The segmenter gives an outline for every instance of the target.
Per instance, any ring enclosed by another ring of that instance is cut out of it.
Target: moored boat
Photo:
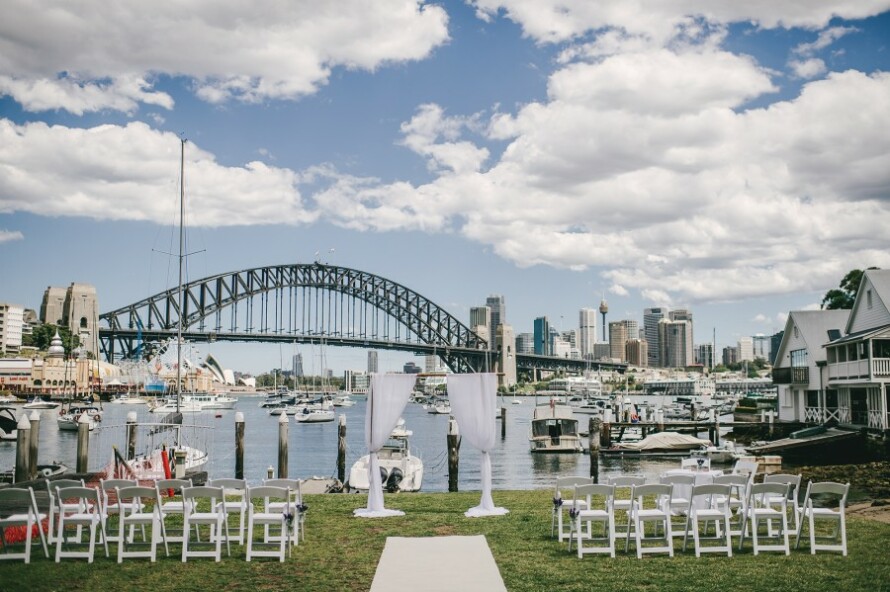
[[[18,420],[16,417],[14,408],[7,406],[0,406],[0,440],[6,440],[13,441],[17,439],[17,426]]]
[[[572,408],[566,405],[562,405],[551,401],[550,405],[541,405],[536,407],[531,422],[530,437],[530,449],[532,453],[557,452],[569,452],[575,453],[583,451],[578,425],[578,420],[573,417]]]
[[[385,490],[391,493],[399,491],[404,492],[415,492],[421,489],[423,474],[423,463],[419,458],[411,454],[406,436],[392,436],[377,453],[382,484]],[[369,487],[369,455],[365,455],[353,464],[349,474],[348,486],[351,491],[367,492]]]
[[[332,410],[314,409],[303,408],[301,412],[294,414],[294,418],[296,422],[305,423],[330,422],[335,420],[335,414]]]
[[[25,409],[54,409],[60,407],[60,403],[52,401],[39,397],[33,397],[27,401],[23,407]]]

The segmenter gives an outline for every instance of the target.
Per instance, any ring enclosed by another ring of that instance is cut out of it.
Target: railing
[[[890,376],[890,358],[877,358],[872,360],[872,375],[876,377],[879,376]]]
[[[879,409],[872,409],[868,411],[868,427],[878,429],[884,430],[888,428],[887,418],[887,414],[882,413]]]
[[[817,407],[806,407],[804,413],[804,421],[808,423],[825,423],[831,420],[840,421],[841,412],[837,409],[825,409]]]
[[[802,385],[809,384],[809,367],[783,367],[781,368],[774,368],[772,372],[773,384],[791,384]]]
[[[841,362],[828,365],[828,374],[829,380],[838,380],[853,379],[868,378],[869,374],[869,360],[860,360],[849,362]]]

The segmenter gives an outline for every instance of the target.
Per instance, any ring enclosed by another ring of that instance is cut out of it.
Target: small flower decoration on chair
[[[570,517],[573,522],[580,512],[580,510],[574,506],[569,509],[569,514]]]
[[[554,496],[553,501],[554,509],[559,509],[563,504],[563,499],[559,496]]]

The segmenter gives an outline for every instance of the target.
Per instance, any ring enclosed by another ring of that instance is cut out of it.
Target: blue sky
[[[596,306],[605,292],[612,319],[636,318],[650,305],[692,308],[697,341],[707,341],[716,328],[718,347],[735,343],[739,336],[780,330],[788,311],[814,307],[850,268],[889,267],[890,127],[890,1],[815,0],[804,4],[767,2],[482,0],[428,4],[401,0],[345,1],[328,5],[302,1],[256,7],[233,1],[179,11],[132,2],[111,9],[97,1],[33,3],[13,0],[0,31],[0,299],[37,308],[46,285],[96,284],[103,312],[171,287],[168,258],[152,251],[169,248],[178,202],[178,134],[188,137],[189,243],[205,251],[189,260],[189,278],[262,265],[312,261],[315,252],[333,250],[329,262],[378,273],[423,293],[461,318],[493,292],[506,296],[507,319],[518,332],[531,330],[533,317],[546,314],[559,329],[576,328],[579,308]],[[227,366],[254,373],[279,364],[279,347],[216,345],[212,349]],[[328,351],[329,364],[338,370],[364,367],[364,351]],[[382,361],[397,368],[411,356],[397,354]]]

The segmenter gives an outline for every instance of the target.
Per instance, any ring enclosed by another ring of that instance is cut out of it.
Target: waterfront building
[[[648,363],[649,367],[660,367],[659,355],[660,349],[658,324],[662,319],[667,319],[668,309],[663,307],[656,307],[652,308],[646,308],[643,313],[644,337],[648,345]]]
[[[823,389],[827,378],[823,370],[826,364],[827,352],[823,345],[828,339],[829,332],[840,336],[849,316],[850,310],[814,310],[810,311],[791,311],[786,322],[785,337],[780,344],[776,361],[772,371],[773,381],[777,387],[779,418],[784,420],[823,423],[822,417],[838,419],[838,395],[836,389]]]
[[[539,317],[534,320],[534,354],[539,355],[551,355],[551,340],[550,335],[551,331],[549,321],[547,316]]]
[[[626,340],[625,353],[625,359],[628,364],[639,367],[646,367],[648,363],[648,343],[643,339],[634,338]]]
[[[851,423],[885,439],[890,435],[890,270],[869,269],[864,271],[854,303],[842,332],[832,332],[825,343],[827,362],[825,380],[826,398],[819,405],[819,414],[813,410],[809,416],[818,418],[819,423],[834,419],[841,423]],[[837,407],[832,411],[826,394],[831,391],[837,392]],[[786,353],[781,347],[777,357],[777,364]],[[784,343],[789,339],[787,323]]]
[[[746,361],[754,361],[754,342],[752,337],[740,337],[738,341],[739,357],[739,361],[743,362]]]
[[[39,319],[43,324],[50,324],[58,326],[65,326],[63,321],[64,315],[64,308],[67,290],[64,288],[50,286],[45,290],[41,305]]]
[[[593,352],[593,346],[596,341],[596,318],[597,310],[590,308],[582,308],[579,313],[579,340],[578,345],[582,358],[586,359],[592,356]]]
[[[0,358],[0,390],[7,390],[13,392],[21,392],[30,390],[32,386],[32,360],[28,358]]]
[[[368,359],[367,372],[370,374],[378,372],[378,352],[375,350],[369,350],[368,353]]]
[[[24,324],[24,307],[8,303],[0,303],[0,355],[12,354],[16,354],[20,352],[22,345],[22,339]]]
[[[490,338],[494,333],[492,325],[492,312],[490,307],[485,306],[470,308],[470,326],[472,330],[485,339],[488,345],[488,349],[492,349],[493,345]],[[477,327],[485,327],[484,336]]]
[[[570,343],[560,338],[553,338],[551,345],[551,355],[562,358],[571,358],[573,349]]]
[[[717,391],[715,379],[696,374],[687,376],[680,378],[672,378],[654,377],[646,380],[644,384],[644,389],[647,395],[683,396],[688,397],[706,397],[713,396]]]
[[[516,335],[516,350],[518,354],[534,354],[534,337],[533,333],[524,332]]]

